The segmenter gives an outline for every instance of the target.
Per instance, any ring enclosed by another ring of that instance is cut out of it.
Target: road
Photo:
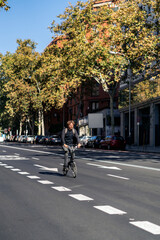
[[[52,239],[57,240],[145,240],[156,240],[160,238],[160,154],[152,154],[117,151],[81,149],[76,152],[76,161],[78,168],[78,176],[74,179],[70,173],[67,177],[62,175],[63,153],[61,147],[10,143],[0,144],[0,240],[48,240]]]

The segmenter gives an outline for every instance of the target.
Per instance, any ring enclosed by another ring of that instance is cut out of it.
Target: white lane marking
[[[22,170],[20,169],[16,168],[18,169],[14,168],[10,170],[14,171],[18,171],[17,172]]]
[[[49,154],[49,155],[64,156],[63,154],[58,154],[50,152],[41,151],[23,148],[19,148],[11,146],[1,145],[0,146],[1,147],[12,148],[20,150],[27,151],[42,153]],[[114,162],[114,164],[125,166],[133,167],[138,168],[146,169],[147,170],[160,171],[160,168],[155,168],[143,166],[129,164]],[[80,158],[81,160],[94,161],[102,162],[113,164],[113,162],[111,161],[102,160],[98,160],[91,158],[85,158],[77,157],[75,158]],[[22,159],[17,159],[20,160],[30,160],[28,159],[24,159],[20,158]]]
[[[7,164],[1,163],[0,166],[7,166]]]
[[[0,145],[2,147],[11,148],[20,150],[34,152],[43,153],[51,155],[64,156],[63,154],[59,154],[50,152],[43,151],[35,150],[24,148],[14,147],[12,146]]]
[[[123,215],[128,213],[123,211],[108,205],[103,205],[105,206],[95,206],[93,207],[104,212],[111,215]]]
[[[36,176],[27,176],[28,178],[33,179],[40,179],[40,177]]]
[[[33,160],[41,160],[38,158],[32,157]]]
[[[18,156],[21,154],[17,153],[13,153]]]
[[[62,186],[58,186],[60,187],[51,187],[51,188],[61,192],[66,191],[72,191],[72,190]]]
[[[58,172],[58,168],[50,168],[40,165],[34,164],[34,166],[38,167],[42,170],[52,171],[57,172]]]
[[[148,221],[137,221],[133,222],[130,222],[130,224],[131,224],[142,229],[155,235],[160,235],[160,226],[159,226]]]
[[[84,195],[80,194],[70,194],[69,196],[76,199],[80,201],[89,201],[93,200],[93,199]]]
[[[12,166],[3,166],[6,168],[11,169],[15,167]]]
[[[114,162],[115,165],[119,165],[131,167],[145,169],[147,170],[160,171],[160,168],[155,168],[143,166],[136,165],[130,164],[121,163],[117,162]],[[111,161],[99,160],[99,162],[106,163],[114,164],[113,163],[112,161]]]
[[[29,160],[29,159],[24,157],[20,157],[16,155],[0,155],[0,160],[4,161],[5,160],[9,161],[10,160]]]
[[[5,153],[6,151],[5,150],[1,151]]]
[[[46,180],[38,180],[39,183],[44,184],[55,184],[53,182]]]
[[[95,166],[99,168],[109,169],[116,170],[121,170],[121,169],[113,166],[109,167],[110,166],[104,166],[97,164],[87,163],[87,165]]]
[[[122,157],[113,155],[108,155],[106,156],[101,156],[101,158],[107,158],[105,159],[110,158],[117,158],[118,159]]]
[[[22,175],[26,175],[31,174],[27,172],[17,172]]]
[[[127,180],[131,180],[128,178],[119,176],[110,174],[106,174],[111,177]]]

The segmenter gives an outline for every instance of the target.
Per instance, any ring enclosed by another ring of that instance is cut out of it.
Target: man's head
[[[69,130],[73,129],[74,125],[75,124],[73,120],[71,120],[67,122],[68,129],[71,129]]]

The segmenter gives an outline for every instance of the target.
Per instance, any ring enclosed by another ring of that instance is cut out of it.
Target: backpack
[[[65,128],[65,135],[67,133],[68,129],[69,128]],[[73,135],[75,135],[75,129],[73,127],[72,132],[73,130]]]

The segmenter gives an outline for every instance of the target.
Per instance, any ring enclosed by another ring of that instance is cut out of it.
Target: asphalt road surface
[[[61,148],[56,146],[50,146],[10,143],[0,144],[0,240],[104,240],[156,240],[160,239],[160,154],[151,154],[131,152],[85,149],[76,150],[76,161],[78,169],[78,174],[77,178],[73,178],[71,172],[66,176],[62,175],[63,156],[63,152]]]

